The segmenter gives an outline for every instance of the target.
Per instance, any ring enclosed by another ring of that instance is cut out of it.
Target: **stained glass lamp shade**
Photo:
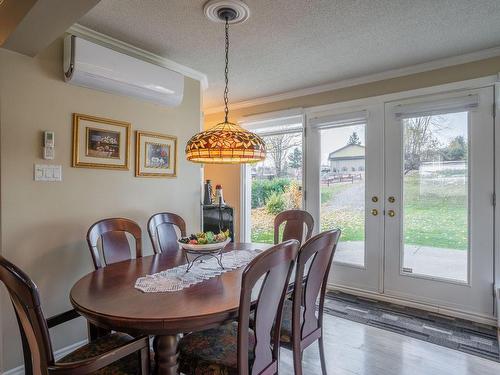
[[[233,123],[227,122],[223,122],[208,130],[195,134],[188,142],[185,151],[187,160],[199,163],[229,164],[236,163],[249,163],[258,162],[264,160],[266,156],[265,144],[261,137],[254,133],[248,131]]]

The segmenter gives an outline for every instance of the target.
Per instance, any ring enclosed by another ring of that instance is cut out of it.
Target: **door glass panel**
[[[264,161],[251,165],[251,213],[250,217],[251,223],[251,242],[274,243],[274,217],[282,211],[290,209],[302,209],[302,131],[292,133],[269,135],[261,135],[266,144],[267,157]]]
[[[364,266],[365,250],[365,124],[358,124],[329,128],[320,130],[321,144],[321,157],[320,190],[321,194],[320,218],[322,231],[337,228],[342,230],[341,238],[334,257],[334,261],[359,266]]]
[[[403,272],[467,282],[468,244],[469,239],[468,225],[468,112],[462,112],[402,119],[403,133],[403,243],[402,249]],[[391,209],[391,203],[387,203],[387,209]]]

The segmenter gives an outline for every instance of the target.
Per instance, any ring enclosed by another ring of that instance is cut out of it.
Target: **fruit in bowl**
[[[179,241],[181,247],[187,250],[199,250],[201,251],[218,250],[224,247],[230,240],[230,236],[229,229],[225,231],[221,231],[217,235],[210,231],[206,232],[201,232],[196,234],[192,234],[188,237],[182,237]]]

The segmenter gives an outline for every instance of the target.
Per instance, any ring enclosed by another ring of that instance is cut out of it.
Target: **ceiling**
[[[251,11],[250,19],[242,24],[232,26],[230,30],[230,101],[237,102],[404,67],[433,60],[500,46],[500,0],[245,0]],[[202,11],[205,0],[103,0],[78,22],[92,29],[167,58],[207,74],[210,85],[204,95],[204,108],[222,105],[224,55],[223,25],[213,23],[205,18]]]

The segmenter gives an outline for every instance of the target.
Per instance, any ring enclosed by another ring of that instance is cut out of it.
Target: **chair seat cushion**
[[[285,299],[283,308],[280,337],[280,343],[286,347],[291,346],[292,342],[292,321],[293,301],[289,299]],[[253,327],[255,323],[254,322],[255,318],[254,317],[255,312],[253,310],[250,315],[250,326]]]
[[[97,356],[123,345],[135,339],[128,335],[121,333],[113,333],[97,339],[79,348],[73,352],[60,359],[57,363],[67,363],[86,359]],[[140,374],[140,369],[139,358],[137,352],[121,359],[94,373],[97,375],[117,375]]]
[[[237,340],[238,322],[232,322],[216,328],[194,333],[188,334],[180,341],[179,348],[179,358],[180,370],[183,374],[190,375],[234,375],[238,374],[237,363]],[[254,358],[253,349],[255,345],[255,339],[254,332],[250,329],[249,336],[249,362],[251,367]]]

